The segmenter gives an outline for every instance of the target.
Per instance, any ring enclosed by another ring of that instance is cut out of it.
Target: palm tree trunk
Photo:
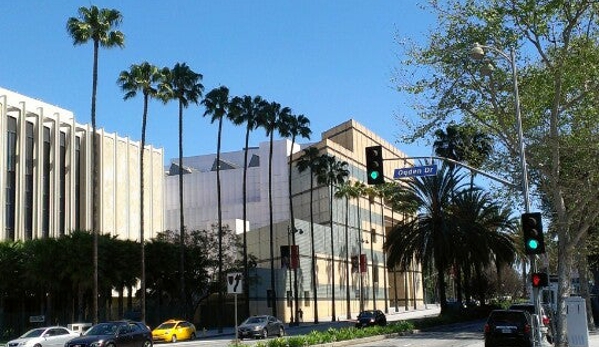
[[[347,314],[346,318],[351,319],[350,293],[350,275],[351,275],[350,271],[349,242],[349,197],[346,196],[346,207],[345,230],[345,237],[346,259],[346,308]]]
[[[336,314],[335,291],[335,265],[334,242],[334,233],[333,226],[334,228],[333,217],[333,183],[331,183],[329,188],[329,192],[330,210],[329,208],[330,216],[330,230],[331,244],[330,242],[331,248],[331,286],[332,314],[332,322],[336,321]]]
[[[387,284],[387,277],[386,256],[386,252],[383,252],[383,282],[384,304],[384,312],[389,313],[388,303]],[[386,233],[385,227],[384,202],[383,196],[381,196],[381,223],[382,233],[381,231],[382,242],[384,245]]]
[[[362,311],[364,310],[363,289],[364,291],[363,284],[363,278],[361,266],[362,244],[363,243],[362,236],[361,216],[360,203],[360,197],[358,197],[357,206],[358,214],[357,212],[358,224],[358,249],[359,252],[358,257],[358,263],[359,283],[360,287],[359,306],[359,310]]]
[[[314,173],[311,167],[310,170],[310,178],[311,182],[310,193],[310,224],[311,246],[311,255],[312,259],[311,268],[311,274],[314,296],[313,300],[314,304],[314,322],[316,325],[319,321],[318,316],[318,300],[317,287],[316,264],[315,244],[314,231],[314,223],[313,202],[314,180]]]
[[[294,213],[293,207],[292,186],[292,169],[293,171],[292,162],[293,148],[295,144],[295,136],[292,136],[291,149],[290,148],[289,161],[288,184],[289,195],[290,217],[292,245],[295,248],[296,242],[295,235],[296,231]],[[299,323],[298,310],[299,312],[299,298],[298,289],[297,272],[297,268],[299,265],[299,259],[293,260],[289,263],[293,265],[293,292],[294,308],[295,310],[293,315],[292,313],[292,318],[295,317],[295,323]],[[299,257],[299,251],[297,252],[297,256]]]
[[[218,294],[218,303],[220,312],[225,312],[224,307],[223,292],[220,285],[223,283],[223,271],[222,267],[223,263],[223,257],[222,242],[223,238],[222,215],[221,187],[220,170],[220,161],[221,141],[223,118],[221,117],[219,121],[219,129],[218,129],[216,169],[217,185],[218,223]],[[218,314],[218,332],[222,334],[223,328],[223,319],[222,321],[223,314]]]
[[[96,132],[96,102],[98,71],[98,58],[99,44],[98,40],[94,40],[94,48],[92,88],[91,113],[92,129],[92,160],[93,164],[92,173],[92,229],[94,234],[93,247],[93,265],[94,269],[93,288],[93,323],[96,324],[99,322],[99,309],[98,305],[99,287],[99,272],[98,235],[99,231],[97,230],[98,208],[97,204],[98,194],[98,158]]]
[[[142,132],[140,150],[140,233],[141,255],[141,265],[140,288],[141,312],[141,321],[146,322],[146,285],[145,262],[145,257],[144,218],[144,159],[145,141],[147,120],[148,100],[148,94],[144,92],[144,107],[142,121]]]
[[[180,311],[181,317],[186,318],[185,309],[185,257],[184,240],[185,226],[184,222],[183,189],[183,105],[181,101],[179,101],[179,170],[178,174],[179,182],[179,198],[180,220],[180,266],[179,270],[180,274]]]
[[[248,159],[248,150],[250,130],[249,124],[246,129],[245,144],[244,162],[243,181],[243,251],[244,273],[243,289],[246,296],[245,307],[245,312],[248,317],[250,314],[250,307],[249,303],[250,299],[249,290],[249,275],[248,260],[247,237],[247,181]]]
[[[274,259],[274,240],[273,217],[272,180],[272,162],[273,146],[274,128],[270,133],[269,156],[269,181],[268,185],[269,199],[269,225],[270,247],[270,261],[271,265],[270,272],[270,285],[271,295],[272,315],[276,317],[277,315],[277,308],[278,302],[276,292],[275,280]]]

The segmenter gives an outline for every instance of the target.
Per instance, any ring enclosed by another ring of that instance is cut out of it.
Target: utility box
[[[587,318],[586,303],[584,298],[580,297],[570,297],[565,299],[566,306],[567,332],[568,345],[571,347],[589,347],[589,338]]]

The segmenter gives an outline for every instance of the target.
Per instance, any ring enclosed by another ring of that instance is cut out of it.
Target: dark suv
[[[493,310],[490,314],[484,327],[485,343],[485,347],[508,346],[534,347],[533,322],[532,316],[527,311],[519,310]]]

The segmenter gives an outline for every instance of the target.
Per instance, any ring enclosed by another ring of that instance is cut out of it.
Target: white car
[[[30,330],[18,338],[10,341],[7,343],[7,347],[63,347],[66,342],[76,337],[80,336],[80,334],[72,331],[64,327],[56,326],[50,327],[43,327]]]

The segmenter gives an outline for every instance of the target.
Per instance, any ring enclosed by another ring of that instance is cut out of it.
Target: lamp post
[[[515,51],[514,47],[510,47],[509,55],[493,46],[483,45],[475,43],[470,51],[470,55],[473,59],[480,60],[484,58],[486,49],[495,53],[507,60],[511,67],[516,119],[518,141],[519,143],[519,154],[521,167],[522,185],[522,191],[524,198],[524,205],[525,213],[530,213],[529,193],[526,158],[525,155],[525,146],[523,138],[523,131],[518,85],[516,59]],[[533,287],[533,301],[535,308],[535,312],[537,319],[537,323],[540,316],[540,306],[538,289]],[[535,324],[535,329],[536,340],[535,345],[542,345],[539,324]],[[531,271],[536,273],[537,269],[536,259],[534,255],[530,255],[529,259],[531,266]]]
[[[299,325],[299,305],[298,292],[297,269],[298,265],[299,267],[299,251],[294,254],[294,249],[296,246],[295,233],[303,234],[303,230],[294,227],[288,226],[288,241],[291,245],[289,249],[289,256],[290,254],[289,262],[290,268],[293,272],[293,288],[291,288],[291,276],[290,279],[290,288],[292,291],[292,299],[294,303],[291,306],[291,325]],[[298,258],[296,262],[295,256]],[[290,236],[292,240],[289,240]]]

